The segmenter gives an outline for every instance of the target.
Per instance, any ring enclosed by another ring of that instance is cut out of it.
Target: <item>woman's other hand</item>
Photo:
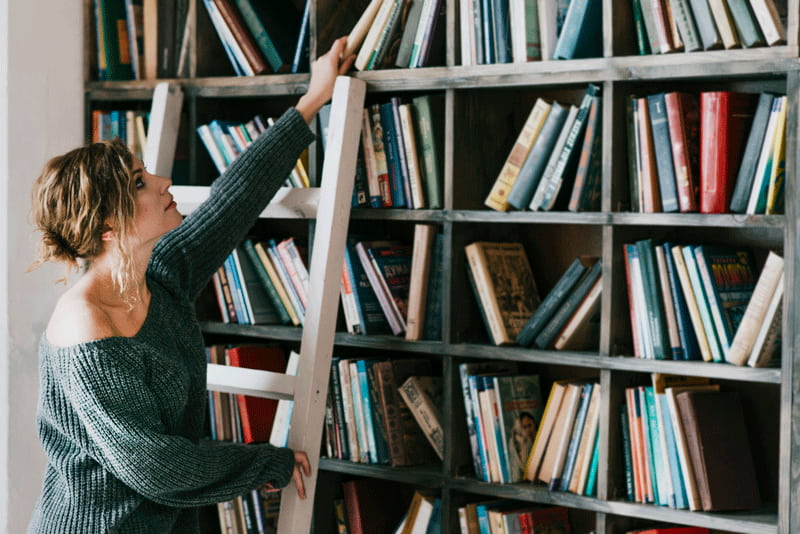
[[[311,475],[311,470],[309,461],[306,453],[302,451],[296,451],[294,454],[294,467],[292,475],[292,479],[295,483],[297,489],[298,495],[301,499],[305,499],[306,497],[304,477],[307,477]],[[279,491],[280,488],[277,488],[268,483],[261,488],[265,491],[270,492]]]
[[[307,92],[297,103],[296,108],[309,124],[322,106],[328,102],[331,98],[336,77],[345,74],[351,67],[355,59],[354,55],[344,58],[342,56],[348,37],[343,37],[336,40],[329,51],[315,60],[311,66],[311,77]]]

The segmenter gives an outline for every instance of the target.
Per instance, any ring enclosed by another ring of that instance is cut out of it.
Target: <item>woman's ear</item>
[[[112,227],[111,226],[108,221],[103,226],[101,235],[101,239],[104,241],[108,241],[112,240],[114,236]]]

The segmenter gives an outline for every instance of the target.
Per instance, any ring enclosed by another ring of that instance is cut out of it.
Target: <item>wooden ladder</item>
[[[366,86],[364,81],[340,75],[335,84],[320,188],[279,194],[264,213],[286,211],[275,204],[294,196],[296,200],[301,216],[308,216],[308,199],[317,199],[316,221],[309,274],[309,299],[302,333],[298,371],[296,376],[278,373],[209,364],[208,388],[218,391],[277,399],[290,399],[294,401],[288,443],[290,448],[307,452],[313,473],[305,479],[306,499],[300,500],[293,484],[283,489],[277,534],[304,534],[310,532],[319,463],[319,457],[324,421],[346,238],[350,211]]]

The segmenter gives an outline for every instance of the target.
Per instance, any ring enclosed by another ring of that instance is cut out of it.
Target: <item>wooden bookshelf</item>
[[[800,0],[779,0],[787,15],[788,44],[777,47],[643,56],[636,56],[629,0],[604,0],[604,58],[499,65],[459,66],[458,0],[447,0],[445,65],[416,69],[395,69],[352,74],[368,83],[368,99],[431,93],[444,94],[444,208],[440,210],[353,209],[350,227],[369,226],[408,237],[415,222],[437,223],[445,236],[442,340],[413,342],[391,336],[357,336],[337,332],[335,355],[381,352],[431,357],[444,372],[445,458],[441,465],[399,469],[323,458],[320,484],[335,483],[348,477],[372,477],[439,489],[443,501],[443,532],[458,532],[457,506],[473,497],[501,497],[569,507],[577,516],[577,534],[622,534],[628,528],[657,523],[703,526],[727,532],[755,534],[788,534],[800,532],[800,395],[800,307],[796,281],[799,265],[800,230],[796,222],[800,209],[797,174],[800,149],[800,64],[798,50]],[[723,89],[778,92],[788,95],[785,215],[644,214],[627,212],[628,187],[624,107],[626,95],[674,89]],[[758,369],[700,362],[643,360],[632,358],[628,306],[621,243],[647,237],[747,245],[763,252],[779,249],[786,260],[782,359],[781,368]],[[617,410],[627,384],[643,383],[652,372],[710,377],[743,394],[755,406],[750,423],[761,492],[767,504],[763,510],[734,513],[705,513],[624,502],[625,488]],[[513,360],[549,380],[575,375],[598,377],[602,388],[600,434],[600,471],[596,499],[558,492],[530,483],[503,485],[482,483],[473,477],[458,375],[458,363],[477,360]],[[491,346],[465,275],[463,246],[474,240],[519,240],[525,245],[543,296],[566,266],[564,260],[586,252],[603,257],[600,348],[594,352],[562,352]],[[590,82],[602,86],[602,191],[600,212],[494,212],[482,204],[532,103],[539,95],[574,102]],[[302,94],[308,83],[308,74],[234,77],[200,2],[190,62],[191,77],[176,79],[184,88],[185,134],[178,149],[188,156],[187,186],[208,186],[216,173],[194,128],[210,118],[245,118],[258,112],[279,114]],[[93,36],[87,36],[85,77],[86,131],[90,135],[92,109],[107,108],[118,103],[148,103],[157,81],[98,82],[91,79],[95,66]],[[334,36],[347,34],[367,2],[360,0],[316,0],[312,5],[311,56],[325,52]],[[289,327],[236,325],[210,321],[201,324],[209,340],[276,340],[290,344],[300,342],[301,330]],[[272,232],[287,228],[313,232],[313,213],[264,212]],[[323,534],[335,531],[329,503],[318,502],[314,533]],[[319,154],[312,145],[309,173],[314,184],[320,172]],[[196,194],[176,194],[184,212],[196,205]],[[93,29],[92,2],[85,0],[86,29]]]

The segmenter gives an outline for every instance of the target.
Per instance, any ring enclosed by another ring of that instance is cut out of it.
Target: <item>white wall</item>
[[[37,395],[37,343],[55,299],[62,289],[53,283],[63,271],[59,269],[43,269],[28,275],[24,270],[34,257],[34,241],[29,221],[30,187],[46,160],[82,143],[83,97],[82,81],[83,50],[83,2],[79,0],[0,0],[0,534],[24,533],[41,485],[44,460],[36,435],[34,420]]]

